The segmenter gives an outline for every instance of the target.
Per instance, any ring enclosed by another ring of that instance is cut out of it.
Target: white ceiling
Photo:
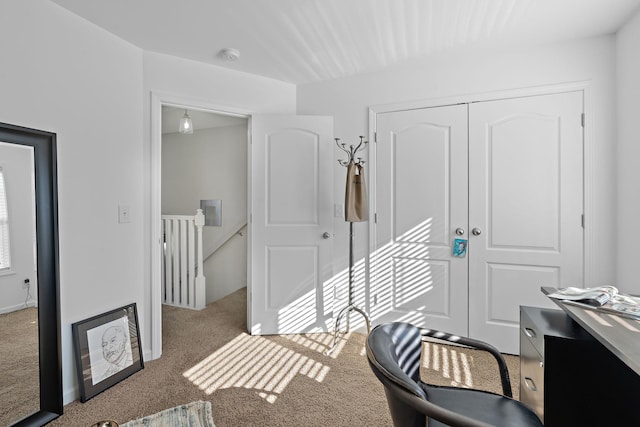
[[[377,70],[390,65],[448,50],[498,46],[520,46],[550,43],[613,33],[631,17],[640,4],[640,0],[178,0],[51,0],[145,50],[163,53],[264,76],[296,84],[330,79]],[[220,50],[228,47],[238,49],[242,55],[238,61],[228,63],[216,55]]]
[[[189,109],[187,112],[192,121],[194,130],[199,130],[216,127],[239,125],[246,125],[248,120],[246,117],[242,117],[220,114],[204,111]],[[185,113],[185,109],[163,105],[162,108],[162,134],[173,133],[177,133],[180,121]]]

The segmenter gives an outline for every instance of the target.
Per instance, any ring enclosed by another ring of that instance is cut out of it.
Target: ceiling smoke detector
[[[236,61],[238,60],[240,56],[240,52],[238,50],[231,48],[224,48],[219,52],[218,56],[223,59],[227,61]]]

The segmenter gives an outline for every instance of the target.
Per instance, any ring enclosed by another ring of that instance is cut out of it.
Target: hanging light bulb
[[[193,128],[192,121],[188,114],[186,109],[185,108],[185,113],[183,117],[181,118],[179,128],[179,132],[185,134],[192,134],[193,132]]]

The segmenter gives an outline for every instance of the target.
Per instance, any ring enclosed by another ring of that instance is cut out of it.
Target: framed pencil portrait
[[[76,367],[80,389],[80,399],[83,403],[140,370],[144,367],[141,348],[136,304],[133,303],[73,324],[72,329],[76,362]]]

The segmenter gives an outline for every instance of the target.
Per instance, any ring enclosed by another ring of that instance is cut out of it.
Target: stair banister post
[[[199,310],[205,308],[206,302],[206,279],[203,274],[203,239],[202,234],[205,218],[202,209],[197,209],[194,221],[197,231],[197,273],[195,281],[196,294],[195,297],[195,309]]]

